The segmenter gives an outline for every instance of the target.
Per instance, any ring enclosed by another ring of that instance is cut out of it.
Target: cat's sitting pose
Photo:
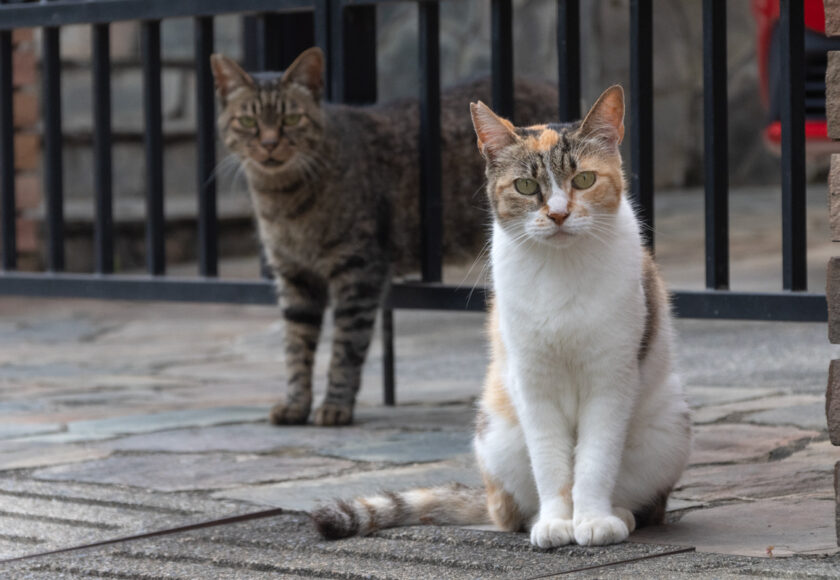
[[[691,440],[690,416],[680,382],[671,365],[672,329],[667,295],[649,254],[642,246],[637,218],[627,198],[618,145],[623,137],[624,98],[622,88],[614,85],[601,96],[581,123],[515,127],[481,103],[470,105],[479,147],[486,161],[489,200],[495,219],[492,242],[494,302],[489,321],[492,357],[476,421],[475,452],[485,483],[485,493],[457,486],[392,493],[321,507],[311,515],[323,536],[334,538],[367,533],[383,527],[424,523],[494,523],[504,530],[530,529],[531,543],[542,548],[567,544],[598,545],[622,542],[637,525],[662,522],[667,496],[686,466]]]
[[[219,134],[229,150],[240,159],[247,178],[264,253],[277,282],[285,325],[287,397],[270,412],[274,424],[306,423],[310,413],[313,360],[326,305],[333,303],[334,335],[326,398],[313,417],[317,425],[340,425],[352,422],[354,402],[377,311],[392,265],[396,274],[419,270],[419,109],[416,99],[371,107],[354,107],[322,103],[323,54],[315,47],[302,53],[284,73],[246,74],[233,60],[214,54],[212,64],[221,111],[218,121]],[[474,132],[462,112],[473,98],[489,98],[489,80],[455,87],[441,95],[443,246],[447,257],[474,257],[486,236],[486,205],[478,194],[484,179],[480,160],[474,153]],[[547,84],[516,82],[516,116],[531,123],[548,116],[557,101],[556,89]]]

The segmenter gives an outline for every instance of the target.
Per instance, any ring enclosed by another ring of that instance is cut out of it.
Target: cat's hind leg
[[[285,264],[275,270],[283,317],[285,321],[285,353],[287,380],[287,387],[284,399],[271,409],[270,419],[273,424],[302,424],[306,422],[310,413],[312,398],[312,374],[315,353],[321,329],[323,313],[327,303],[327,282],[315,274],[303,269]]]
[[[474,445],[477,459],[485,484],[488,512],[493,523],[501,530],[517,532],[529,529],[539,509],[539,499],[533,477],[527,449],[522,431],[518,424],[511,423],[506,419],[488,414],[483,409],[479,409]]]
[[[640,407],[631,423],[622,459],[620,472],[613,495],[613,504],[623,506],[634,513],[636,527],[663,523],[668,494],[680,477],[686,465],[691,446],[691,420],[690,411],[682,395],[678,376],[667,377],[657,397],[648,397]]]

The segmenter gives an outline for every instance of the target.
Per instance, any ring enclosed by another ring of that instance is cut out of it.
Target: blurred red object
[[[803,0],[805,30],[805,112],[806,116],[805,127],[806,144],[810,150],[822,150],[827,147],[837,149],[833,142],[828,139],[825,114],[825,70],[827,63],[827,50],[840,48],[840,42],[825,37],[825,18],[823,0]],[[756,43],[761,99],[768,112],[768,123],[764,132],[765,139],[775,150],[781,142],[781,126],[779,118],[778,92],[779,74],[777,62],[779,50],[777,32],[779,16],[779,0],[752,0],[752,9],[756,24]]]

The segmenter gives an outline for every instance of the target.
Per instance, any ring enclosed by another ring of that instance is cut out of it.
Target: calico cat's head
[[[323,113],[320,105],[324,60],[322,51],[318,48],[310,48],[299,55],[284,73],[262,73],[249,75],[231,59],[219,54],[212,55],[211,61],[217,94],[221,107],[218,123],[220,136],[230,151],[239,157],[246,169],[264,174],[271,174],[295,168],[304,169],[310,162],[317,144],[321,141],[323,132]]]
[[[567,124],[556,124],[516,127],[481,102],[471,104],[472,119],[478,138],[478,146],[486,161],[488,184],[487,189],[496,222],[512,235],[562,248],[586,236],[599,237],[609,226],[610,219],[618,209],[625,186],[619,147],[624,135],[624,96],[622,88],[617,85],[605,90],[583,121]]]

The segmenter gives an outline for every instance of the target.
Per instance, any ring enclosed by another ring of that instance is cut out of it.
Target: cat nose
[[[553,221],[557,225],[562,225],[571,213],[567,211],[563,211],[561,212],[548,212],[547,217]]]
[[[279,140],[275,137],[268,137],[263,139],[259,142],[266,150],[270,152],[278,146]]]

